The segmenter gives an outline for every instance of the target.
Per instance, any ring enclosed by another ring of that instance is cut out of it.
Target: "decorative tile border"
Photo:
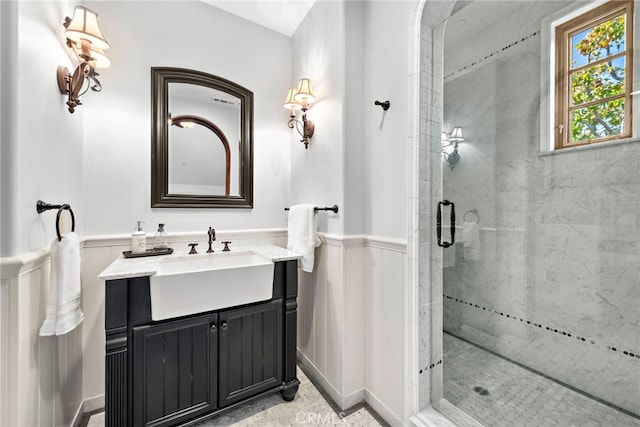
[[[586,343],[589,343],[598,347],[605,348],[610,351],[628,356],[637,360],[640,360],[640,352],[627,350],[622,350],[612,346],[598,344],[593,340],[588,340],[585,338],[577,335],[573,333],[542,325],[542,324],[516,316],[512,314],[502,312],[470,302],[465,301],[461,299],[452,297],[447,295],[443,295],[444,298],[456,302],[475,308],[494,313],[511,320],[516,321],[551,332],[570,338],[574,337],[579,341]]]
[[[513,42],[487,55],[482,58],[475,61],[463,67],[444,76],[445,81],[449,79],[455,75],[468,70],[469,69],[490,58],[495,56],[511,48],[536,36],[540,34],[539,30],[531,34]]]
[[[430,364],[422,369],[420,369],[419,374],[421,374],[425,373],[429,370],[434,368],[437,366],[442,364],[443,362],[443,360],[441,359],[436,362]]]

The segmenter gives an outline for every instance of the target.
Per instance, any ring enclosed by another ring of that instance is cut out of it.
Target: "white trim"
[[[407,253],[407,249],[408,245],[406,239],[401,239],[391,238],[379,236],[367,236],[364,243],[364,247],[373,247],[387,250],[400,252]]]
[[[407,163],[409,167],[407,175],[408,182],[407,219],[408,229],[406,277],[404,285],[404,341],[405,345],[403,417],[403,423],[409,424],[409,420],[419,413],[419,364],[418,309],[419,273],[418,269],[419,217],[419,202],[420,198],[419,189],[420,154],[419,150],[420,138],[420,131],[419,126],[420,118],[421,68],[421,30],[422,18],[426,0],[416,0],[411,13],[409,33],[408,74],[408,117],[409,121]]]
[[[373,247],[406,253],[407,251],[407,240],[391,237],[364,235],[339,235],[320,232],[318,235],[322,242],[334,246],[338,246],[347,248],[352,247]]]
[[[457,427],[455,423],[454,425],[450,420],[430,406],[421,412],[417,414],[410,419],[411,424],[418,427]]]
[[[105,406],[105,396],[104,394],[97,396],[82,401],[71,424],[72,427],[79,427],[81,422],[84,415],[95,411],[104,410]]]
[[[48,248],[42,248],[37,250],[24,253],[16,256],[0,258],[0,278],[16,278],[39,268],[44,264],[49,261],[49,254],[50,252]]]
[[[297,349],[297,357],[298,363],[307,376],[311,378],[319,384],[320,386],[341,409],[348,409],[349,406],[345,406],[346,399],[306,356],[302,353],[300,349]]]
[[[402,420],[397,417],[379,398],[372,393],[365,389],[364,399],[366,403],[370,405],[372,409],[390,424],[393,425],[403,425]]]

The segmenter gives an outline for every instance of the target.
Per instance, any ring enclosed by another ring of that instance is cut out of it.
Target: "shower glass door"
[[[435,160],[442,169],[442,199],[456,204],[455,244],[442,249],[443,298],[444,398],[484,426],[640,426],[640,140],[636,139],[554,151],[541,149],[541,103],[548,102],[541,63],[545,21],[571,3],[554,1],[473,1],[458,9],[445,23],[444,60],[443,158]],[[449,210],[442,212],[443,241],[449,241]],[[636,76],[640,70],[636,57]]]

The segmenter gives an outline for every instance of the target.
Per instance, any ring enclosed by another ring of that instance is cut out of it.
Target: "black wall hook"
[[[390,101],[387,100],[387,101],[382,102],[378,100],[376,100],[374,104],[374,105],[382,107],[384,111],[387,111],[390,107]]]

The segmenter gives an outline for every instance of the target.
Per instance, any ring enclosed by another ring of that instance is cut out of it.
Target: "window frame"
[[[556,150],[631,138],[633,130],[633,99],[632,95],[634,78],[633,67],[634,38],[633,29],[634,14],[633,7],[633,0],[618,1],[612,0],[586,12],[559,25],[555,29],[555,51],[556,55],[555,94],[554,146]],[[569,142],[570,134],[570,115],[572,110],[570,102],[571,96],[571,68],[572,36],[588,28],[593,27],[617,17],[622,13],[626,13],[625,28],[625,50],[623,55],[625,59],[625,72],[624,95],[615,98],[624,98],[624,126],[621,133],[617,135],[591,139],[573,143]]]

